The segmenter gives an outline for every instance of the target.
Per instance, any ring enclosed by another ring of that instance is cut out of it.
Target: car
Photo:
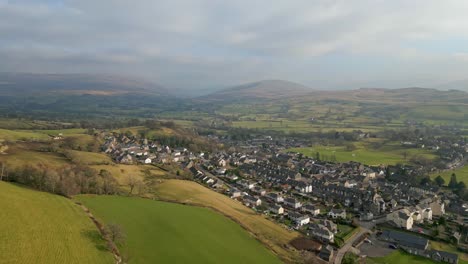
[[[363,241],[372,245],[373,244],[371,240],[367,238]]]
[[[398,247],[397,246],[393,244],[389,244],[389,248],[393,249],[397,249]]]

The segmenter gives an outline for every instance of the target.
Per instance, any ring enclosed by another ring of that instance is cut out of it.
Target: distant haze
[[[286,80],[302,84],[313,89],[347,89],[363,87],[397,88],[404,87],[427,87],[445,89],[467,89],[468,43],[468,2],[447,0],[384,1],[366,0],[346,1],[316,1],[312,0],[294,1],[241,0],[231,1],[195,0],[191,1],[173,0],[96,0],[0,0],[0,72],[109,74],[147,80],[161,85],[176,94],[191,95],[205,93],[242,84],[274,79]]]

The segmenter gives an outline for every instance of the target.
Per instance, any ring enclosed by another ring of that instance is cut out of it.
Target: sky
[[[0,0],[0,72],[62,73],[86,73],[141,77],[178,91],[194,91],[219,88],[266,79],[280,79],[298,82],[317,89],[344,89],[373,86],[392,88],[410,86],[428,86],[466,78],[468,66],[468,1],[436,0],[362,0],[344,1],[290,0],[166,0]]]

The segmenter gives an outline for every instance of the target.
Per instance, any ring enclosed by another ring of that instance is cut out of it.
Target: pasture
[[[310,157],[316,157],[316,153],[319,152],[321,159],[330,160],[335,157],[337,162],[343,162],[354,161],[369,165],[378,165],[382,164],[389,165],[394,165],[398,163],[409,163],[412,157],[420,155],[430,160],[435,158],[437,156],[429,151],[424,149],[408,148],[401,147],[397,144],[387,144],[377,148],[372,148],[369,144],[363,143],[356,143],[356,150],[349,150],[342,146],[326,146],[318,145],[310,147],[300,148],[291,148],[286,151],[298,152]],[[406,151],[406,159],[404,154]]]
[[[217,193],[194,182],[178,180],[166,180],[156,187],[156,195],[158,199],[175,201],[189,204],[212,208],[218,211],[232,219],[244,227],[249,232],[278,255],[280,258],[289,262],[296,262],[299,258],[298,253],[288,245],[290,241],[298,237],[299,233],[285,229],[267,218],[263,215],[258,214],[243,205],[239,202],[231,199],[221,194]]]
[[[396,263],[401,264],[434,264],[439,263],[422,257],[411,255],[402,251],[398,250],[395,250],[390,254],[384,257],[373,258],[369,258],[367,263],[374,264],[392,264]]]
[[[439,173],[433,173],[430,178],[434,178],[438,176],[439,174],[445,180],[445,184],[447,184],[451,181],[450,180],[452,173],[455,173],[457,177],[457,181],[462,181],[466,183],[464,184],[468,184],[468,167],[466,164],[464,167],[458,168],[454,170],[449,170]]]
[[[41,263],[77,263],[114,263],[113,256],[106,248],[105,242],[101,237],[96,227],[79,206],[75,205],[72,201],[61,196],[32,190],[4,182],[0,182],[0,217],[1,221],[0,230],[0,263],[18,264]]]
[[[209,209],[139,198],[112,196],[78,196],[77,199],[81,201],[98,217],[107,223],[116,223],[122,226],[126,234],[127,240],[122,250],[130,253],[130,263],[260,263],[281,263],[276,256],[234,222]]]

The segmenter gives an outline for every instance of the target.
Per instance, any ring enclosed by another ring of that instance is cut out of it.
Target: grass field
[[[260,263],[281,263],[278,258],[252,237],[236,223],[209,209],[138,198],[111,196],[80,196],[76,198],[81,201],[98,217],[108,223],[112,222],[121,225],[125,231],[127,236],[126,247],[130,254],[130,263]]]
[[[446,184],[448,184],[450,180],[452,173],[455,173],[458,181],[462,181],[468,184],[468,167],[466,164],[464,167],[455,169],[456,170],[451,170],[440,173],[435,173],[431,175],[433,179],[439,175],[441,175],[444,179]]]
[[[69,163],[69,160],[61,154],[57,153],[42,152],[31,149],[29,149],[28,143],[20,144],[9,145],[9,147],[5,154],[0,154],[0,161],[6,161],[10,165],[14,167],[18,167],[27,164],[35,164],[44,163],[48,164],[52,166],[59,167]]]
[[[105,154],[101,153],[98,153],[82,151],[68,150],[67,153],[67,157],[71,159],[71,161],[78,164],[91,165],[112,164],[113,162],[110,157]]]
[[[378,165],[382,164],[389,165],[394,165],[398,163],[409,163],[412,156],[419,155],[429,159],[434,159],[436,156],[429,151],[421,149],[414,149],[416,148],[407,149],[395,144],[391,144],[385,145],[376,149],[371,148],[370,146],[364,143],[356,144],[356,150],[348,150],[343,146],[317,146],[302,148],[295,148],[289,149],[286,151],[298,152],[310,157],[315,157],[318,151],[323,159],[325,156],[328,161],[333,155],[336,157],[336,161],[341,162],[355,161],[370,165]],[[402,153],[406,151],[407,153],[406,161]]]
[[[85,214],[82,209],[69,200],[63,197],[24,188],[0,181],[0,217],[1,221],[0,228],[0,263],[10,264],[49,263],[113,263],[113,257],[105,247],[105,243],[93,223]]]
[[[453,253],[458,254],[459,258],[461,262],[459,263],[468,264],[468,253],[462,253],[456,249],[453,245],[448,244],[434,241],[431,241],[430,244],[432,249],[449,252]]]
[[[0,139],[8,141],[27,140],[49,140],[50,138],[48,135],[43,133],[26,130],[14,130],[0,129]]]
[[[388,255],[384,257],[372,258],[368,259],[368,263],[373,264],[396,264],[394,263],[403,264],[433,264],[440,263],[422,257],[411,255],[401,251],[397,250],[395,250],[395,251]]]
[[[211,207],[239,223],[247,230],[256,236],[262,243],[266,245],[283,259],[289,262],[295,262],[299,257],[297,252],[292,249],[287,243],[300,235],[296,232],[289,231],[273,222],[265,218],[265,216],[257,214],[250,209],[244,206],[240,203],[191,181],[173,180],[167,180],[158,186],[156,190],[158,198],[168,200],[172,200],[185,203],[202,206]]]

